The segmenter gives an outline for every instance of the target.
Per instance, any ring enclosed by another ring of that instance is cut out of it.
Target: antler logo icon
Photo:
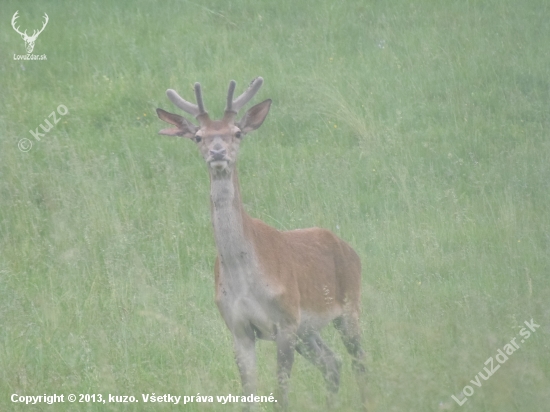
[[[26,49],[29,54],[33,51],[36,40],[39,34],[43,31],[47,24],[49,20],[48,14],[44,13],[45,20],[41,29],[39,30],[33,30],[33,34],[31,36],[27,35],[26,30],[22,33],[16,25],[16,20],[19,16],[18,15],[18,11],[16,11],[12,18],[11,23],[13,28],[17,33],[21,35],[26,44]]]

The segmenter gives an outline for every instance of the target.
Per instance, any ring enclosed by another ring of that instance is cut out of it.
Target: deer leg
[[[294,359],[294,354],[296,343],[296,336],[294,330],[285,330],[283,329],[278,332],[276,339],[277,353],[277,363],[278,367],[277,374],[279,389],[278,400],[279,404],[277,406],[285,411],[288,410],[288,386],[292,367]]]
[[[341,336],[346,349],[352,358],[352,368],[356,377],[359,387],[363,409],[366,412],[368,408],[367,395],[367,372],[365,364],[365,353],[361,346],[360,337],[358,315],[351,313],[344,313],[342,316],[334,320],[334,325],[339,332]]]
[[[303,336],[297,346],[297,351],[321,371],[325,380],[327,387],[327,403],[330,409],[335,406],[335,397],[339,389],[341,362],[335,354],[325,343],[320,336],[318,332],[313,332]]]
[[[238,367],[241,379],[243,393],[246,397],[251,394],[256,395],[257,386],[256,369],[255,337],[252,330],[251,335],[246,333],[241,335],[234,335],[234,349],[236,362]],[[251,406],[245,402],[243,409],[245,411],[249,411]]]

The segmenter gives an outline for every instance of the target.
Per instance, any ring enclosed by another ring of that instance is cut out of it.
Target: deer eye
[[[202,139],[201,136],[197,135],[195,135],[194,138],[195,142],[199,143]]]
[[[240,139],[242,137],[242,133],[241,131],[238,131],[235,133],[235,137]]]

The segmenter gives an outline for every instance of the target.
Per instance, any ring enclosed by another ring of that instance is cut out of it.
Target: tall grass
[[[484,366],[484,362],[518,334],[525,319],[542,325],[460,408],[466,411],[544,411],[550,400],[550,285],[550,139],[550,71],[548,5],[545,1],[347,2],[159,1],[65,3],[5,1],[3,5],[0,131],[0,410],[29,410],[28,406],[11,403],[10,394],[89,393],[133,395],[141,399],[141,393],[184,395],[224,395],[240,393],[240,380],[232,357],[231,338],[213,303],[213,262],[216,253],[210,227],[207,173],[193,143],[156,136],[162,124],[155,116],[155,107],[175,111],[163,92],[170,87],[191,98],[191,83],[201,81],[209,113],[220,116],[228,80],[235,79],[241,89],[258,74],[267,80],[257,100],[270,97],[275,101],[263,127],[243,143],[239,166],[244,202],[249,213],[280,229],[314,226],[327,227],[352,244],[363,260],[362,341],[369,354],[369,388],[374,411],[433,411],[459,407],[453,400]],[[291,383],[292,410],[324,410],[323,378],[313,367],[297,357]],[[18,9],[22,28],[39,24],[44,11],[51,20],[36,42],[34,54],[47,54],[47,61],[14,61],[11,54],[24,54],[23,42],[7,23]],[[358,410],[359,400],[348,357],[336,334],[328,328],[323,334],[344,361],[339,411]],[[268,395],[276,386],[274,345],[259,343],[260,394]],[[58,404],[54,410],[150,410],[152,406],[140,404]],[[39,142],[30,134],[62,103],[70,110]],[[185,410],[239,410],[237,406],[192,403]],[[16,143],[25,136],[34,144],[28,153],[19,152]]]

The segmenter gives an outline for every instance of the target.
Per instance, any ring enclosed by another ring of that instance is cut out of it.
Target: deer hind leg
[[[332,350],[324,342],[318,332],[314,331],[300,337],[300,340],[296,348],[298,352],[320,370],[325,380],[327,387],[327,403],[330,409],[335,406],[335,396],[339,390],[341,362]]]
[[[368,408],[367,401],[367,371],[365,363],[365,353],[361,346],[360,337],[360,333],[358,315],[355,313],[351,313],[347,312],[334,320],[334,325],[339,332],[341,336],[346,349],[352,358],[352,368],[356,377],[359,387],[363,409],[365,412]]]

